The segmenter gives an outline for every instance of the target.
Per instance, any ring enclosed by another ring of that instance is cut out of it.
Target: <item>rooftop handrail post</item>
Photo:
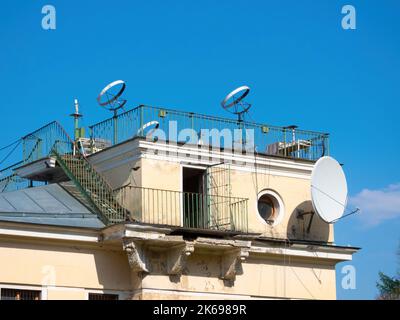
[[[284,140],[284,156],[287,156],[286,140],[286,128],[283,128]]]
[[[114,110],[113,121],[113,145],[116,145],[118,142],[118,117],[117,110]]]
[[[25,138],[22,138],[22,143],[23,163],[25,163],[27,161],[26,156],[26,143]]]
[[[293,145],[297,147],[297,158],[300,158],[300,141],[299,139],[296,144],[296,128],[294,126],[292,129],[292,135]]]
[[[193,134],[194,131],[194,114],[192,111],[189,116],[191,119],[191,128]],[[191,137],[193,138],[192,141],[195,141],[194,138],[195,140],[195,137]]]
[[[246,138],[245,133],[243,129],[244,129],[244,122],[240,113],[238,116],[238,121],[237,119],[239,129],[240,131],[241,136],[240,139],[241,139],[240,144],[242,149],[241,151],[245,150]]]
[[[328,156],[330,155],[330,151],[329,138],[329,133],[326,133],[324,136],[324,144],[326,143],[327,154]]]
[[[89,126],[89,130],[90,146],[91,154],[93,154],[94,148],[94,143],[93,130],[93,126]]]
[[[139,126],[140,130],[139,132],[139,136],[142,136],[143,134],[143,121],[144,123],[143,119],[144,115],[143,116],[144,110],[143,111],[144,105],[140,105],[139,108],[139,115],[140,113],[139,122]]]
[[[41,158],[42,148],[42,139],[38,138],[37,143],[37,159],[40,159]]]

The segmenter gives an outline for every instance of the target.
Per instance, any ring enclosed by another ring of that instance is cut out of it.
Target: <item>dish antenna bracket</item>
[[[304,216],[307,215],[311,215],[306,231],[309,235],[311,227],[315,213],[314,211],[309,211],[299,210],[298,208],[297,213],[297,219],[304,220]]]

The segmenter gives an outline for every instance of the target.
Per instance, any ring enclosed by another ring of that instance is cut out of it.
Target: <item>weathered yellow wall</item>
[[[304,220],[297,219],[297,209],[302,209],[306,211],[312,211],[310,188],[310,180],[304,179],[272,175],[265,171],[259,171],[256,173],[231,170],[231,175],[232,195],[249,199],[248,206],[248,216],[249,230],[252,232],[259,232],[269,237],[284,238],[308,239],[333,242],[333,228],[328,224],[323,221],[315,214],[311,226],[310,233],[306,232],[311,215],[304,216]],[[258,194],[264,190],[272,190],[280,196],[284,204],[284,211],[283,220],[278,224],[274,226],[268,225],[258,214],[257,206]]]
[[[303,260],[297,258],[266,256],[261,257],[253,256],[242,263],[234,282],[220,279],[221,273],[221,256],[208,253],[197,253],[190,256],[183,275],[179,277],[166,275],[156,269],[142,278],[131,272],[125,252],[116,250],[105,249],[100,246],[89,248],[76,243],[72,245],[61,244],[57,245],[37,242],[30,243],[0,239],[0,284],[7,284],[31,286],[48,286],[47,299],[86,299],[88,290],[110,290],[125,292],[125,297],[129,297],[130,293],[136,293],[136,298],[171,298],[171,290],[175,299],[187,299],[195,292],[195,299],[214,298],[218,294],[225,299],[234,298],[238,295],[260,298],[335,299],[335,272],[334,263],[327,264],[315,259]],[[140,291],[143,289],[159,290],[152,294]],[[163,264],[162,258],[158,263]]]
[[[235,197],[248,198],[248,223],[249,231],[263,234],[269,237],[298,239],[333,242],[333,226],[324,222],[315,213],[311,226],[310,232],[306,232],[312,215],[305,215],[302,220],[297,218],[298,209],[305,211],[313,211],[311,202],[310,185],[310,179],[302,177],[294,177],[296,170],[275,167],[273,173],[264,167],[252,168],[248,166],[244,167],[247,171],[231,169],[231,195]],[[144,157],[139,160],[132,160],[113,169],[106,169],[122,159],[128,154],[116,155],[112,159],[104,160],[100,166],[101,170],[113,188],[129,185],[133,186],[176,191],[182,191],[182,164],[164,159],[152,159]],[[149,190],[144,191],[132,188],[124,190],[123,201],[127,208],[132,212],[135,218],[143,222],[182,226],[183,208],[179,193],[166,193]],[[282,221],[276,225],[268,225],[258,214],[257,206],[258,194],[264,190],[271,190],[279,194],[284,204],[285,210]],[[282,164],[294,165],[293,160],[283,160]],[[301,171],[297,174],[304,175],[306,171]],[[276,175],[278,170],[281,170],[281,175]],[[256,169],[257,174],[251,171]],[[196,164],[196,159],[191,161]],[[140,169],[134,171],[135,167]]]
[[[265,256],[256,258],[252,256],[244,263],[234,282],[228,282],[220,279],[220,256],[195,253],[188,258],[188,265],[182,276],[178,278],[156,273],[146,276],[142,279],[132,274],[126,254],[122,249],[122,245],[118,248],[104,247],[100,244],[89,246],[80,243],[58,242],[51,240],[44,242],[27,240],[19,241],[8,238],[0,239],[0,284],[16,284],[36,286],[47,285],[56,289],[48,288],[48,299],[85,299],[88,289],[99,290],[112,290],[136,293],[135,297],[144,298],[160,298],[187,299],[190,295],[180,293],[197,293],[196,299],[215,298],[214,294],[221,294],[226,298],[242,295],[263,298],[335,299],[335,270],[334,263],[328,264],[316,259],[302,260],[297,258]],[[231,169],[232,196],[249,199],[248,206],[249,231],[261,233],[269,237],[305,239],[324,241],[333,241],[333,228],[315,216],[309,235],[306,230],[310,216],[306,216],[303,221],[296,218],[296,209],[310,210],[310,179],[297,178],[274,175],[265,170],[258,170],[257,176],[251,172]],[[142,158],[110,170],[101,170],[114,189],[125,185],[168,190],[182,191],[182,164],[172,162]],[[285,210],[282,222],[275,226],[268,225],[262,221],[257,212],[257,203],[258,193],[266,188],[277,192],[284,202]],[[162,221],[153,221],[150,215],[156,208],[146,205],[142,196],[138,198],[129,192],[126,204],[132,209],[136,209],[141,221],[145,222],[181,225],[182,207],[169,206],[158,208]],[[171,198],[165,197],[159,202],[170,204]],[[150,293],[140,288],[159,291]],[[174,193],[171,200],[177,199]],[[140,167],[135,171],[131,169],[135,167]],[[68,290],[64,288],[70,288],[78,290]]]
[[[151,188],[171,190],[181,191],[182,185],[182,172],[181,165],[178,163],[156,160],[148,159],[142,159],[142,167],[141,171],[142,179],[142,186],[147,188]]]
[[[136,161],[129,162],[115,168],[108,170],[100,171],[106,178],[109,183],[112,187],[114,189],[130,184],[134,186],[140,186],[142,183],[141,179],[142,175],[140,169],[134,172],[133,168],[141,167],[141,159]]]
[[[268,237],[306,239],[311,240],[333,242],[333,227],[320,219],[318,215],[314,215],[309,234],[307,229],[311,215],[305,215],[303,220],[297,218],[297,208],[306,211],[312,211],[310,188],[310,180],[306,179],[273,175],[264,170],[260,170],[256,173],[231,169],[231,178],[232,197],[249,198],[248,205],[248,223],[249,231],[263,234]],[[170,190],[182,191],[182,165],[177,163],[159,160],[141,159],[141,182],[143,187]],[[281,196],[285,208],[283,218],[279,224],[273,226],[269,225],[258,215],[257,202],[259,192],[269,189],[274,191]],[[163,224],[181,225],[180,221],[182,213],[182,209],[174,203],[179,202],[177,194],[167,195],[150,191],[147,195],[147,199],[151,198],[151,203],[163,203],[166,208],[159,208],[160,216],[164,216]],[[142,217],[143,221],[152,222],[154,221],[148,216],[155,212],[149,203]],[[166,197],[157,202],[157,197]],[[136,198],[135,202],[136,206],[140,201]],[[168,222],[165,215],[169,215]]]
[[[236,276],[236,280],[232,282],[220,279],[220,257],[204,254],[196,254],[188,259],[186,274],[181,276],[179,281],[174,281],[168,277],[161,275],[149,275],[143,278],[142,289],[153,289],[166,290],[165,297],[171,299],[171,291],[176,291],[174,298],[183,299],[188,299],[187,292],[201,294],[197,299],[201,299],[203,295],[212,298],[214,294],[231,295],[232,299],[237,295],[245,295],[257,298],[283,298],[306,299],[336,299],[335,274],[335,265],[316,264],[315,260],[303,261],[299,259],[279,258],[265,258],[261,259],[251,258],[242,264],[242,271]],[[153,296],[147,293],[147,297],[163,297],[158,292]]]
[[[0,283],[7,284],[44,285],[66,287],[118,290],[128,290],[131,288],[130,283],[130,270],[126,255],[122,250],[118,251],[103,249],[99,246],[92,248],[85,247],[78,244],[68,245],[57,245],[51,240],[52,244],[48,243],[11,241],[0,239]],[[54,295],[60,294],[55,291]]]

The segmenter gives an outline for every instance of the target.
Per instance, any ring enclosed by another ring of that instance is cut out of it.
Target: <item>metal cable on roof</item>
[[[0,164],[4,163],[8,158],[16,149],[20,144],[21,142],[20,138],[17,142],[18,142],[12,150],[0,161]],[[13,146],[11,145],[13,144],[9,145],[9,146]]]
[[[18,142],[20,143],[21,141],[21,139],[19,139],[10,144],[1,148],[0,147],[0,151],[2,151],[12,146]]]

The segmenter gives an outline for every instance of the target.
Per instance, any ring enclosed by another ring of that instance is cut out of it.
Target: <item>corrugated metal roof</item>
[[[35,187],[10,192],[0,193],[0,220],[7,221],[23,222],[43,224],[48,224],[70,226],[92,227],[99,228],[105,225],[98,220],[96,215],[58,184],[50,184],[50,185]]]

